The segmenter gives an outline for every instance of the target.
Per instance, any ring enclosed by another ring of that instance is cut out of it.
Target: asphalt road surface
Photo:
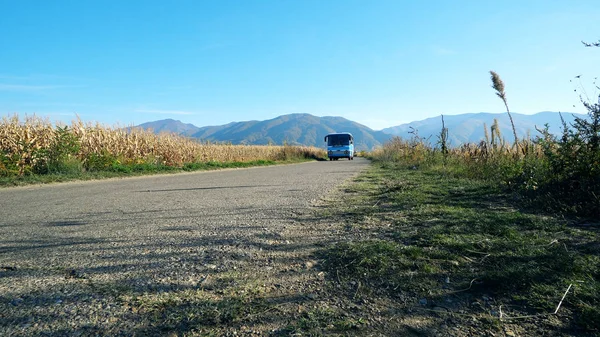
[[[93,181],[0,189],[0,243],[3,254],[2,260],[7,258],[6,254],[21,248],[32,249],[32,243],[53,245],[55,239],[63,240],[69,237],[95,237],[123,239],[130,236],[137,237],[151,236],[166,229],[183,228],[196,229],[206,227],[217,228],[235,224],[239,225],[264,219],[288,218],[291,211],[307,207],[334,187],[355,175],[370,163],[366,160],[357,157],[354,161],[318,162],[244,169],[240,169]],[[38,256],[44,258],[43,249]]]
[[[275,264],[285,265],[290,252],[302,249],[302,239],[288,230],[292,227],[299,229],[296,216],[333,189],[357,174],[369,165],[369,161],[357,157],[354,161],[315,162],[267,167],[116,179],[0,189],[0,318],[0,334],[16,335],[51,334],[78,331],[84,334],[110,331],[127,334],[139,331],[139,318],[127,319],[126,308],[116,306],[110,289],[127,288],[129,293],[141,293],[198,286],[208,275],[236,270],[271,270]],[[285,250],[268,248],[286,246]]]

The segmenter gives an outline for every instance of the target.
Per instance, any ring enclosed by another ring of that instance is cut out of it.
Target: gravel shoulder
[[[0,189],[0,335],[229,335],[285,334],[304,314],[318,309],[323,273],[315,269],[314,250],[338,238],[339,225],[303,221],[311,216],[311,208],[369,165],[367,160],[357,158],[353,161],[316,162],[268,167],[49,185]]]

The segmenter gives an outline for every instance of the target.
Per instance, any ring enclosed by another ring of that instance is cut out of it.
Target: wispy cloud
[[[439,46],[432,46],[431,49],[435,55],[454,55],[458,54],[456,51],[451,49]]]
[[[135,110],[135,112],[140,113],[153,114],[174,115],[195,115],[198,113],[189,111],[171,110],[150,109],[137,109],[139,110]]]
[[[20,81],[25,80],[29,80],[33,77],[29,76],[18,76],[10,75],[0,74],[0,79],[7,80],[16,80]]]
[[[67,76],[47,74],[34,74],[22,75],[6,74],[0,73],[0,92],[26,93],[45,94],[49,91],[61,89],[84,88],[88,86],[89,80]]]
[[[30,85],[16,84],[12,84],[0,83],[0,91],[28,92],[39,91],[53,89],[64,88],[68,86],[60,85]]]
[[[26,107],[46,107],[51,106],[56,107],[71,108],[92,107],[95,105],[86,104],[82,103],[62,102],[55,102],[43,101],[37,102],[25,101],[27,102],[22,102],[18,104],[19,106]]]
[[[34,82],[51,81],[90,81],[90,78],[85,78],[70,76],[51,74],[36,74],[20,75],[8,74],[4,73],[0,75],[0,79],[4,80],[17,81],[30,81]]]

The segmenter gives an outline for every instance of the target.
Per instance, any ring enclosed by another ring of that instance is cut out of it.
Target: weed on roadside
[[[360,229],[362,236],[373,239],[342,242],[317,252],[330,281],[343,287],[351,297],[370,296],[402,297],[408,307],[427,308],[473,317],[492,325],[520,322],[514,317],[525,317],[542,322],[549,315],[564,317],[559,324],[565,333],[592,334],[600,327],[600,296],[597,291],[600,287],[600,249],[598,232],[593,225],[584,229],[575,227],[566,219],[549,215],[530,213],[519,209],[513,195],[490,182],[455,176],[435,167],[414,168],[387,163],[375,166],[361,179],[368,179],[370,184],[356,184],[347,197],[347,209],[340,209],[338,217],[354,223],[352,230]],[[561,303],[561,298],[571,286]]]

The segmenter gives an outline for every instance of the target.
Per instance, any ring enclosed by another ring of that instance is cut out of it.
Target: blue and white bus
[[[327,142],[327,151],[329,160],[337,160],[340,158],[348,158],[349,160],[353,160],[354,154],[354,140],[352,134],[346,132],[341,133],[331,133],[326,136],[325,137],[324,141]]]

